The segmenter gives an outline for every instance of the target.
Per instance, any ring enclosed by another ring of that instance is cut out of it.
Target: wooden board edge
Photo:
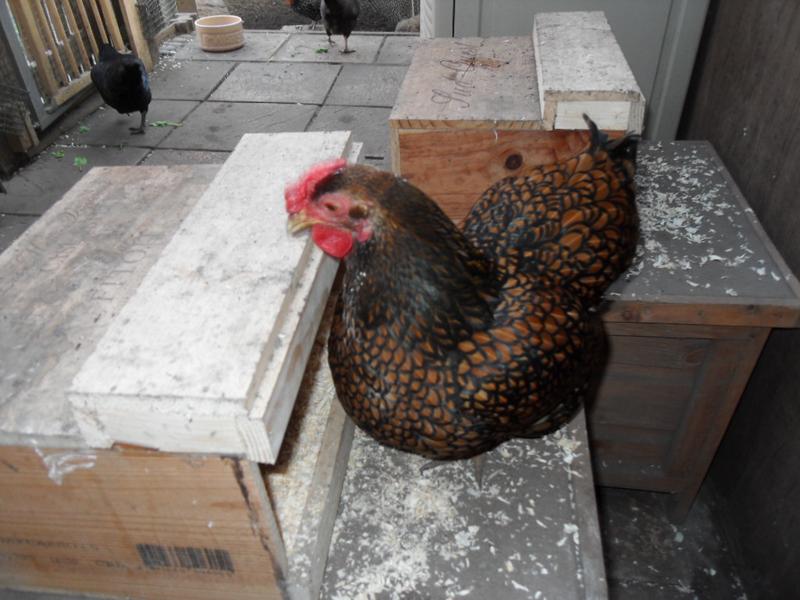
[[[292,546],[292,554],[289,558],[289,569],[286,581],[286,590],[290,600],[300,600],[306,598],[317,598],[320,592],[346,471],[354,434],[354,426],[334,395],[331,401],[331,406],[304,512],[305,515],[315,515],[314,519],[304,519],[297,534],[297,540]]]
[[[586,451],[577,454],[575,470],[579,472],[579,476],[570,475],[573,481],[573,489],[578,530],[582,536],[581,545],[580,560],[584,575],[583,580],[586,600],[603,600],[608,598],[608,592],[605,566],[603,556],[603,548],[597,504],[591,457],[591,447],[588,434],[585,408],[581,408],[572,423],[572,427],[578,434],[579,441]],[[600,552],[587,554],[587,547]]]
[[[645,299],[632,301],[615,299],[601,309],[603,321],[607,323],[664,323],[725,326],[792,328],[800,326],[800,300],[740,298],[736,297],[715,299],[711,302],[703,298],[675,296],[670,298],[670,302],[649,301]]]

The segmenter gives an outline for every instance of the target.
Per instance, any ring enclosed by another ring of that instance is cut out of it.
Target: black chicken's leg
[[[348,48],[348,36],[344,36],[345,44],[344,50],[340,51],[343,54],[347,54],[355,52],[355,50],[349,49]]]
[[[140,123],[139,128],[131,127],[129,129],[132,135],[140,134],[144,134],[146,130],[144,130],[147,111],[141,111],[141,119]]]

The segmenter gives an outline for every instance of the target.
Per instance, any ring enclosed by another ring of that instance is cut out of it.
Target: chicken
[[[310,227],[313,241],[327,253],[344,261],[345,269],[329,340],[329,359],[339,400],[356,424],[383,444],[438,460],[474,457],[514,437],[538,437],[557,429],[571,418],[586,392],[599,342],[596,309],[604,290],[631,264],[638,235],[634,185],[636,138],[630,135],[612,142],[587,119],[591,132],[590,147],[572,159],[501,180],[485,191],[459,230],[423,192],[401,178],[363,165],[346,166],[342,160],[316,166],[285,192],[291,232]]]
[[[344,36],[345,46],[342,53],[351,53],[353,50],[348,49],[348,39],[354,28],[360,12],[360,8],[358,0],[321,0],[320,9],[323,24],[328,37],[328,42],[332,45],[331,34],[339,34]]]
[[[320,0],[286,0],[287,5],[295,12],[312,20],[314,28],[321,19],[320,6]]]
[[[146,116],[151,99],[151,93],[148,76],[143,63],[138,57],[130,54],[121,54],[110,45],[105,43],[101,45],[97,63],[91,68],[91,78],[104,101],[110,106],[122,114],[141,112],[141,120],[138,128],[134,127],[129,128],[132,134],[143,134]]]

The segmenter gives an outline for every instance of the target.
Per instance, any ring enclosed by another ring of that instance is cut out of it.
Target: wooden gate
[[[22,77],[34,82],[37,90],[28,90],[32,97],[39,94],[43,111],[36,110],[41,126],[46,126],[49,119],[43,117],[57,112],[71,98],[90,85],[90,69],[97,59],[100,43],[109,43],[120,51],[133,50],[143,61],[149,71],[153,66],[147,42],[143,33],[135,0],[6,0],[13,20],[13,34],[21,40],[24,51],[24,63],[17,62],[21,70],[29,69],[33,77]],[[13,45],[15,40],[9,38],[9,43]],[[35,110],[38,102],[33,102]]]

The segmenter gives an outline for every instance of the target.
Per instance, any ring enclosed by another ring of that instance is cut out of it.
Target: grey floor
[[[63,133],[30,164],[5,183],[9,193],[0,197],[0,252],[7,247],[94,165],[179,164],[222,163],[244,132],[259,132],[350,129],[358,141],[364,142],[364,160],[377,166],[388,167],[388,115],[417,41],[411,37],[361,33],[350,38],[355,54],[342,55],[318,34],[248,31],[245,48],[232,53],[208,55],[198,49],[189,35],[165,43],[160,61],[151,78],[154,98],[148,118],[149,125],[144,136],[130,136],[126,128],[138,121],[138,115],[127,117],[102,107],[97,96],[90,97],[58,126]],[[733,554],[712,523],[713,506],[701,496],[684,525],[672,525],[666,517],[666,499],[662,495],[601,488],[599,502],[611,598],[622,600],[688,598],[707,600],[744,598]],[[61,595],[25,594],[0,590],[0,599],[61,600]]]

